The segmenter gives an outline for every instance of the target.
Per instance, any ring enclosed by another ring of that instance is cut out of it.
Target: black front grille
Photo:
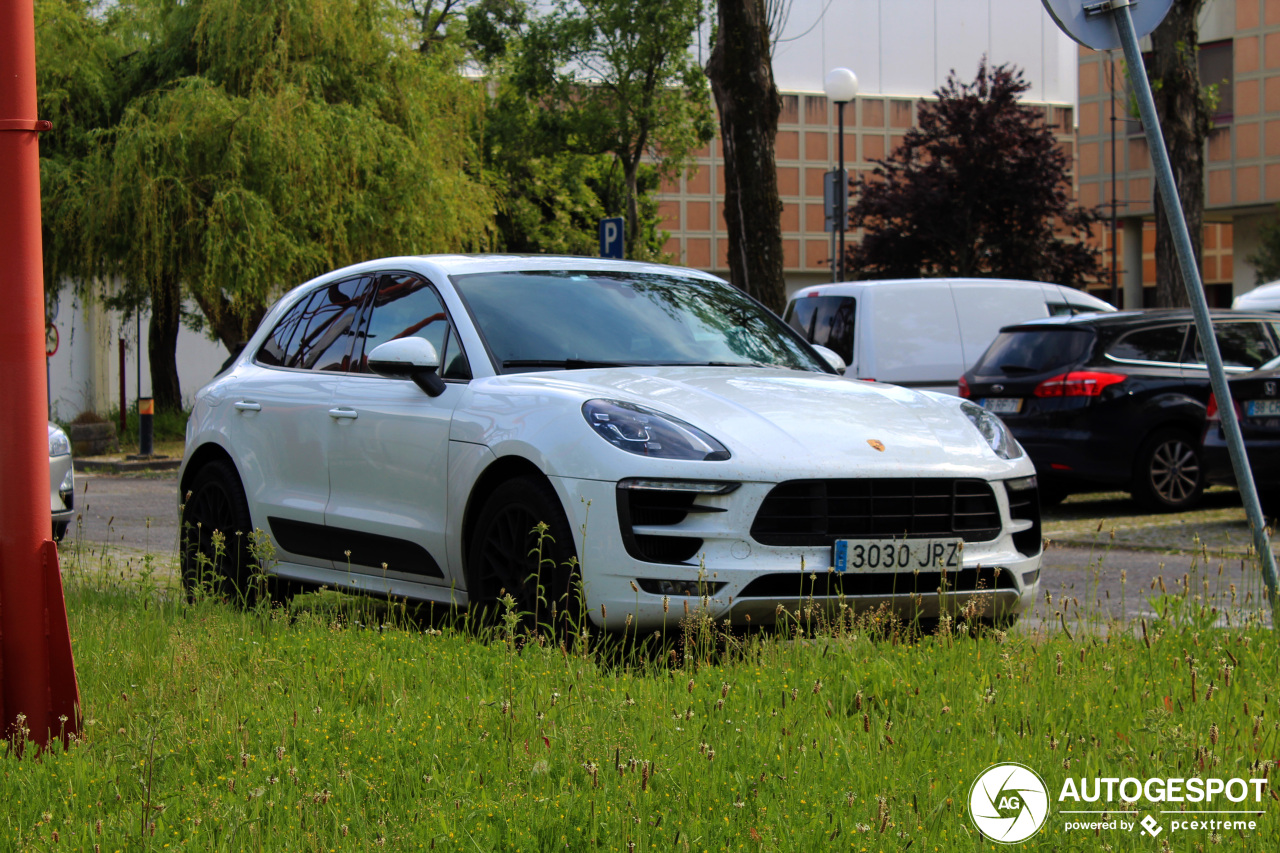
[[[981,591],[1017,590],[1017,585],[1010,571],[996,567],[981,567],[947,572],[944,576],[941,572],[863,573],[818,572],[814,578],[808,573],[791,572],[763,575],[750,582],[740,594],[738,598],[791,598],[800,599],[845,596],[880,596],[922,594],[935,594],[940,588],[949,593],[969,593]]]
[[[696,493],[671,490],[618,487],[617,492],[617,504],[621,535],[628,554],[636,559],[651,563],[684,564],[693,559],[703,546],[702,538],[634,533],[634,526],[659,527],[680,525],[691,513],[717,511],[695,505]]]
[[[1033,524],[1026,530],[1013,534],[1013,542],[1016,549],[1022,554],[1029,557],[1038,554],[1042,547],[1041,518],[1038,490],[1034,478],[1029,481],[1006,481],[1006,487],[1009,501],[1010,515],[1013,520],[1030,520]]]
[[[984,480],[931,478],[868,478],[831,480],[801,480],[782,483],[770,491],[757,514],[751,530],[752,537],[761,544],[779,546],[829,546],[838,539],[958,536],[970,542],[988,541],[997,537],[1001,528],[999,508],[990,485]]]

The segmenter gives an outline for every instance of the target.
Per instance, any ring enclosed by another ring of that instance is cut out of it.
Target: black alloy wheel
[[[575,548],[568,522],[558,497],[548,482],[532,477],[520,477],[501,484],[487,499],[477,519],[468,548],[468,589],[474,602],[491,603],[508,593],[514,598],[517,610],[534,618],[535,623],[549,623],[553,605],[561,616],[578,600],[572,587],[576,574]],[[542,522],[547,526],[541,540],[537,528]]]
[[[204,466],[195,477],[182,513],[181,569],[183,586],[189,598],[200,586],[238,602],[252,592],[248,587],[252,522],[243,488],[234,469],[225,461],[214,461]],[[221,544],[215,542],[215,532],[221,535]]]
[[[1179,511],[1188,509],[1198,504],[1204,490],[1204,475],[1198,447],[1188,434],[1176,429],[1165,429],[1157,432],[1142,445],[1137,458],[1132,495],[1142,506],[1159,511]]]

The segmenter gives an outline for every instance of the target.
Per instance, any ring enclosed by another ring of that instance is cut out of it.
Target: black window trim
[[[359,341],[363,340],[371,317],[377,292],[386,276],[407,275],[418,278],[435,294],[445,315],[446,326],[445,335],[445,347],[438,355],[440,359],[440,366],[437,372],[446,383],[469,384],[475,375],[469,378],[444,377],[442,372],[446,363],[450,338],[457,342],[458,347],[467,359],[468,369],[471,361],[463,344],[448,306],[439,289],[428,275],[416,270],[393,268],[376,270],[366,273],[374,279],[374,283],[369,292],[363,305],[354,340]],[[374,372],[358,372],[348,369],[342,376],[358,378],[370,378],[384,381],[389,379]]]
[[[345,282],[368,277],[375,278],[375,286],[369,288],[364,295],[361,306],[358,310],[357,334],[352,336],[353,341],[357,339],[367,313],[367,308],[370,296],[376,288],[376,277],[380,274],[366,272],[327,280],[304,292],[294,301],[284,308],[278,321],[254,352],[252,358],[252,364],[256,367],[264,369],[307,374],[319,374],[336,377],[351,375],[350,371],[321,371],[311,368],[293,367],[265,364],[259,360],[259,354],[274,335],[276,330],[292,310],[304,302],[308,302],[320,291]],[[291,349],[296,328],[291,335],[289,345]],[[347,355],[351,355],[350,344]]]

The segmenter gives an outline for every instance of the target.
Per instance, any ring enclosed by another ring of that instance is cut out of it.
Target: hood
[[[926,394],[899,387],[853,380],[830,375],[769,368],[660,367],[580,370],[510,375],[472,382],[472,388],[484,396],[528,393],[570,397],[576,406],[593,397],[631,402],[686,421],[720,440],[740,463],[767,462],[770,470],[789,469],[797,476],[831,476],[831,466],[851,465],[861,473],[900,473],[903,467],[954,474],[957,468],[1006,469],[1010,463],[997,457],[960,409],[960,398]]]

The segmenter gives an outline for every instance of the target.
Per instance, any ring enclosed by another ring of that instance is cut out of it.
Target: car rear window
[[[1120,338],[1106,351],[1109,357],[1119,360],[1178,364],[1180,359],[1188,326],[1181,324],[1134,331]]]
[[[856,300],[851,296],[818,296],[796,299],[788,308],[786,319],[788,323],[811,343],[827,347],[842,357],[846,363],[852,363],[855,322]]]
[[[974,368],[974,374],[981,375],[1012,376],[1038,374],[1056,370],[1079,363],[1088,352],[1095,336],[1091,329],[1076,327],[1065,328],[1051,327],[1038,329],[1015,329],[1001,332],[992,343]]]

